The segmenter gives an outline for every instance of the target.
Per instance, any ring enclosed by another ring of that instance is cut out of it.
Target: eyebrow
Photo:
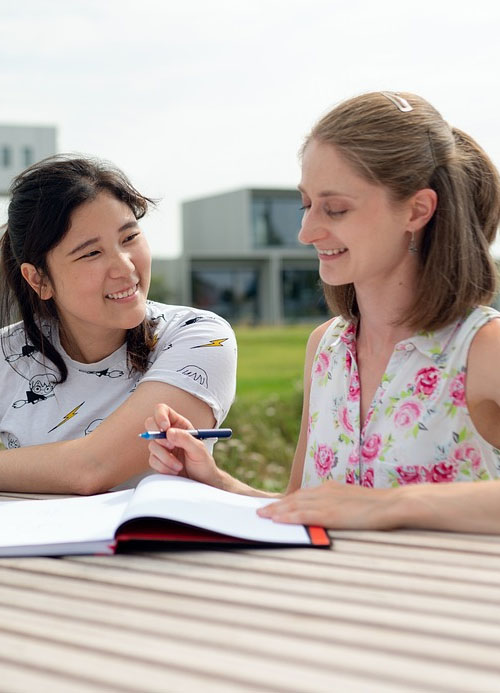
[[[85,241],[70,251],[67,255],[68,257],[80,252],[89,246],[94,244],[100,240],[100,237],[94,237]],[[124,224],[118,229],[118,233],[120,233],[127,230],[138,226],[138,222],[134,219]]]
[[[318,195],[320,198],[333,197],[346,197],[351,199],[355,199],[355,196],[345,193],[337,191],[326,190],[319,193]],[[297,187],[300,192],[306,194],[304,189],[303,189],[300,184]]]

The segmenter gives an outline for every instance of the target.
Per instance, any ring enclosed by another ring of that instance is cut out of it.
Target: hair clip
[[[379,92],[391,101],[400,111],[405,112],[409,112],[413,110],[413,107],[409,104],[407,100],[395,93],[385,92]]]

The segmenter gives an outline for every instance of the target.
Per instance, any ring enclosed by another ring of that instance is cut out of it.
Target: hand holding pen
[[[220,429],[187,429],[186,432],[195,438],[199,439],[218,438],[230,438],[232,435],[232,429],[226,428]],[[139,434],[139,437],[145,439],[162,439],[167,438],[166,431],[146,431]]]
[[[145,421],[145,431],[139,436],[147,441],[149,452],[149,465],[156,472],[165,474],[180,475],[220,488],[224,487],[224,473],[217,468],[215,461],[202,440],[213,438],[229,438],[232,434],[231,429],[198,429],[187,419],[165,404],[156,405],[153,415]]]

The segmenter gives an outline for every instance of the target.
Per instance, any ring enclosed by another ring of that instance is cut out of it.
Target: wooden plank
[[[117,564],[116,557],[109,559],[95,559],[96,563],[85,563],[78,561],[39,559],[32,561],[13,559],[23,566],[20,571],[0,569],[0,580],[6,584],[19,582],[36,590],[46,588],[48,575],[59,577],[60,586],[56,589],[65,589],[73,582],[67,582],[64,578],[80,579],[83,586],[86,580],[95,584],[97,589],[102,585],[126,586],[132,588],[138,585],[154,594],[164,592],[167,584],[170,592],[226,600],[226,596],[236,590],[235,599],[241,599],[245,604],[245,595],[252,605],[258,607],[260,602],[272,607],[276,595],[288,595],[300,608],[302,612],[313,609],[312,613],[321,613],[322,602],[335,603],[360,605],[365,609],[371,606],[400,611],[404,608],[409,614],[440,616],[487,623],[500,622],[500,612],[498,603],[484,602],[476,597],[476,592],[466,585],[463,592],[458,598],[452,594],[419,593],[414,591],[414,585],[411,580],[395,589],[384,585],[384,575],[379,576],[380,584],[374,588],[369,581],[374,577],[368,571],[360,584],[340,583],[335,577],[319,582],[313,578],[309,581],[270,575],[267,580],[253,572],[251,565],[238,571],[223,570],[215,573],[205,568],[189,565],[172,566],[171,561],[144,561],[138,557],[130,557],[133,561]],[[29,570],[28,566],[38,566],[38,570]],[[417,580],[417,588],[422,580]]]
[[[431,599],[415,600],[411,594],[399,593],[395,595],[390,591],[388,595],[361,589],[333,590],[328,602],[329,609],[322,609],[321,601],[313,601],[314,610],[309,600],[287,593],[294,602],[295,608],[289,611],[281,608],[282,599],[276,599],[274,591],[267,591],[263,594],[258,590],[246,590],[247,600],[238,603],[237,599],[241,592],[237,591],[236,598],[227,590],[226,583],[222,584],[193,579],[176,582],[167,577],[152,583],[151,578],[137,571],[127,571],[128,582],[118,581],[106,571],[102,579],[88,580],[74,576],[69,580],[63,576],[19,571],[5,571],[0,576],[0,584],[20,587],[27,592],[26,600],[46,594],[60,594],[77,599],[84,595],[96,601],[124,604],[132,604],[138,608],[150,608],[153,603],[155,608],[180,613],[178,609],[187,609],[187,616],[193,616],[192,607],[197,614],[202,610],[215,616],[229,608],[248,609],[258,620],[271,609],[275,612],[274,618],[284,614],[292,613],[301,617],[350,619],[357,618],[349,605],[353,602],[366,612],[365,606],[373,606],[404,611],[408,613],[408,625],[413,611],[423,614],[444,614],[452,619],[458,619],[466,628],[469,621],[476,624],[491,623],[497,625],[500,621],[500,608],[475,603],[473,598],[466,602],[454,600]],[[344,608],[334,606],[340,601]],[[454,628],[455,621],[451,621],[450,629]],[[448,608],[444,610],[442,604],[446,604]],[[373,622],[377,623],[375,613]]]
[[[478,606],[472,597],[468,602],[424,598],[419,601],[412,594],[390,590],[385,592],[354,588],[340,589],[330,588],[329,594],[317,596],[314,583],[311,589],[312,595],[301,594],[288,590],[253,588],[250,581],[236,586],[233,576],[229,576],[222,582],[209,580],[205,574],[194,577],[158,575],[131,570],[109,569],[97,571],[95,584],[88,580],[79,580],[78,565],[73,565],[73,581],[55,576],[49,585],[47,575],[41,579],[39,574],[25,576],[13,571],[10,584],[23,586],[29,600],[31,589],[37,599],[37,590],[53,593],[59,592],[78,597],[78,593],[92,595],[92,599],[112,599],[112,589],[128,588],[124,595],[118,596],[125,604],[132,603],[147,608],[152,602],[159,610],[163,605],[167,610],[176,609],[176,600],[185,607],[193,599],[197,610],[205,610],[212,606],[212,612],[219,610],[223,619],[231,617],[224,611],[231,611],[235,605],[252,609],[262,616],[270,612],[294,614],[296,618],[310,617],[324,619],[333,619],[339,623],[354,623],[406,632],[435,635],[472,642],[498,644],[500,611],[488,605]],[[6,576],[1,576],[1,583],[6,584]]]
[[[138,653],[132,653],[127,656],[111,654],[104,646],[98,651],[103,643],[99,636],[100,628],[89,634],[88,642],[83,640],[77,646],[78,638],[70,637],[65,643],[60,636],[54,640],[50,637],[51,629],[57,629],[59,624],[48,620],[38,628],[33,620],[22,634],[10,630],[0,629],[0,649],[15,671],[16,664],[21,672],[32,673],[44,667],[48,680],[52,676],[54,684],[62,677],[73,678],[75,685],[86,684],[86,690],[117,690],[123,693],[164,693],[168,691],[193,691],[202,690],[208,693],[252,693],[256,690],[224,674],[224,668],[212,675],[210,671],[201,673],[167,663],[157,664],[140,658],[142,647],[149,643],[135,642]],[[39,686],[31,690],[40,691]],[[25,693],[28,689],[21,689]]]
[[[329,534],[333,540],[337,539],[348,539],[353,542],[360,541],[369,542],[375,545],[380,544],[411,546],[418,546],[436,549],[440,551],[454,550],[469,553],[480,553],[500,555],[500,535],[486,535],[431,531],[403,530],[397,530],[382,532],[355,530],[330,530]]]
[[[0,501],[20,500],[46,500],[66,498],[70,497],[74,497],[74,494],[49,494],[18,492],[0,493]]]
[[[177,678],[190,674],[229,685],[236,689],[241,685],[280,691],[284,690],[308,693],[312,690],[331,692],[332,686],[347,681],[370,681],[382,678],[387,686],[408,685],[407,665],[412,663],[404,658],[365,653],[360,665],[358,648],[314,644],[315,659],[306,661],[302,652],[287,651],[288,640],[284,641],[282,637],[249,640],[245,651],[211,642],[192,639],[187,643],[176,631],[169,637],[134,632],[120,628],[111,628],[102,624],[90,624],[69,618],[48,617],[33,613],[28,614],[6,607],[0,607],[0,622],[12,624],[0,631],[0,651],[12,661],[21,648],[27,661],[44,662],[63,671],[87,671],[89,676],[115,685],[143,679],[148,691],[159,690],[167,684],[172,686],[172,676],[177,674]],[[441,675],[459,683],[458,690],[463,690],[460,682],[476,681],[485,685],[493,680],[493,673],[479,670],[470,671],[462,667],[431,662],[423,675],[414,667],[413,677],[427,685],[439,669]],[[22,637],[26,640],[19,646]]]
[[[78,680],[39,668],[32,668],[30,664],[26,666],[20,666],[19,662],[11,662],[0,657],[1,687],[2,691],[10,693],[27,693],[27,691],[35,691],[39,693],[45,691],[52,693],[122,693],[123,689],[112,686],[107,686],[102,683],[96,684],[90,681]]]
[[[489,571],[496,572],[500,571],[500,555],[492,554],[472,554],[461,551],[448,550],[442,551],[432,548],[376,543],[368,541],[352,541],[348,539],[336,539],[332,551],[317,551],[311,552],[305,549],[261,550],[254,549],[249,552],[241,552],[255,557],[271,555],[277,559],[301,562],[312,565],[330,565],[332,561],[337,562],[344,560],[356,560],[363,561],[366,566],[377,565],[379,561],[387,561],[387,565],[394,564],[399,560],[406,562],[410,561],[421,564],[450,566],[450,573],[453,566],[462,567],[472,567],[482,572]]]
[[[432,632],[424,634],[360,622],[349,622],[338,619],[299,618],[273,611],[272,617],[257,615],[254,611],[230,603],[223,610],[219,604],[209,617],[205,611],[200,616],[199,609],[186,611],[172,603],[166,610],[160,600],[150,600],[146,607],[137,608],[133,599],[128,600],[122,595],[121,602],[91,599],[86,595],[77,599],[66,595],[29,593],[17,587],[7,588],[3,584],[0,588],[0,603],[26,612],[71,619],[157,635],[211,643],[227,649],[247,650],[251,641],[253,650],[263,648],[267,654],[272,652],[279,637],[279,650],[273,654],[279,658],[284,647],[288,654],[310,659],[316,667],[318,657],[323,657],[322,648],[340,643],[360,647],[365,651],[384,651],[436,661],[459,662],[464,666],[476,667],[497,668],[498,643],[500,638],[498,630],[492,644],[487,644],[486,638],[480,643],[461,640],[453,636],[448,638],[439,637]]]
[[[440,597],[470,600],[471,584],[450,579],[445,580],[409,575],[392,575],[388,572],[348,569],[339,569],[334,565],[320,569],[316,566],[313,573],[304,571],[302,565],[291,567],[272,573],[270,569],[255,570],[256,564],[247,561],[246,567],[233,568],[232,554],[216,554],[208,551],[207,555],[185,554],[184,563],[180,554],[166,554],[163,560],[158,553],[149,557],[129,556],[114,556],[112,562],[103,558],[88,558],[72,559],[68,562],[91,565],[99,564],[107,570],[115,570],[120,568],[140,566],[149,573],[199,580],[271,590],[278,592],[287,591],[299,598],[313,593],[318,598],[328,598],[343,585],[344,592],[358,586],[378,592],[381,598],[396,594],[400,600],[400,594],[408,593],[412,599],[420,594],[420,605],[428,597]],[[474,603],[500,604],[500,590],[497,586],[481,585],[481,589],[474,592]],[[259,564],[263,568],[266,559],[260,559]]]
[[[240,554],[197,552],[169,554],[168,561],[220,567],[224,566],[231,570],[238,570],[240,565],[257,573],[272,574],[305,578],[319,580],[324,579],[328,580],[369,583],[372,579],[376,583],[376,574],[383,574],[384,585],[388,579],[401,580],[409,578],[437,579],[460,583],[469,583],[475,586],[486,585],[499,589],[498,593],[500,597],[500,561],[498,566],[478,567],[469,560],[466,565],[442,564],[435,562],[428,563],[416,560],[411,549],[392,558],[390,548],[387,555],[373,558],[368,561],[366,557],[356,554],[342,553],[328,554],[324,560],[307,561],[305,556],[297,551],[294,555],[262,552],[257,555],[253,553]],[[155,558],[155,554],[148,554],[150,558]]]

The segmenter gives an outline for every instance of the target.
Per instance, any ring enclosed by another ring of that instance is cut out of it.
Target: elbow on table
[[[114,444],[95,435],[99,429],[85,437],[65,442],[65,448],[64,452],[66,460],[71,460],[71,466],[67,479],[67,483],[70,487],[66,492],[87,496],[106,492],[149,470],[147,448],[140,450],[138,455],[134,448],[130,445],[125,449],[115,442]]]
[[[112,488],[125,480],[118,476],[114,470],[108,466],[103,464],[102,460],[96,459],[88,455],[77,455],[74,470],[69,480],[69,492],[79,495],[86,496],[107,492]]]
[[[71,492],[78,495],[88,496],[107,492],[116,484],[97,477],[88,472],[83,472],[78,475],[74,482]]]

